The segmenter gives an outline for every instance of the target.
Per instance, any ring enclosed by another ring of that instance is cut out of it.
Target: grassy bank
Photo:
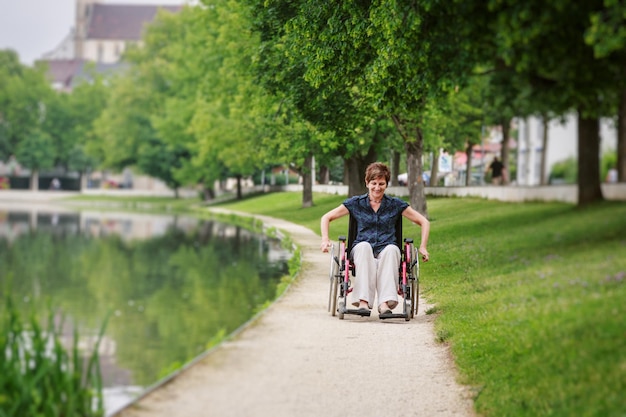
[[[421,267],[421,292],[435,305],[437,337],[441,342],[449,343],[464,384],[471,386],[474,392],[476,408],[483,416],[626,416],[626,213],[626,204],[606,203],[583,209],[560,203],[535,203],[513,204],[477,199],[429,199],[429,213],[432,225],[430,246],[431,261]],[[281,218],[306,226],[319,233],[319,219],[323,213],[341,203],[345,197],[315,194],[315,207],[302,209],[300,193],[278,193],[220,205],[220,207]],[[346,218],[331,224],[331,238],[347,232]],[[405,236],[419,237],[419,228],[405,222]]]
[[[476,409],[486,416],[626,416],[626,231],[626,204],[608,203],[584,209],[558,203],[511,204],[477,199],[430,199],[429,206],[432,228],[430,246],[432,261],[422,267],[422,292],[437,306],[437,339],[450,344],[464,383],[474,388]],[[342,196],[315,195],[316,207],[300,209],[300,194],[283,193],[265,196],[221,206],[227,208],[284,218],[308,227],[319,233],[319,219],[325,211],[341,203]],[[346,223],[334,222],[331,229],[331,237],[346,233]],[[418,227],[405,223],[405,236],[419,237]]]

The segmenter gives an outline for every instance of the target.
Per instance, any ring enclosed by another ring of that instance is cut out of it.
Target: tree
[[[42,126],[49,110],[48,104],[53,96],[53,91],[45,77],[44,68],[33,68],[22,65],[17,54],[11,50],[1,50],[0,55],[0,158],[6,160],[11,154],[16,154],[20,143],[28,140],[30,145],[24,145],[22,149],[27,153],[25,149],[29,149],[32,144],[43,139],[43,131]],[[20,161],[23,165],[28,166],[25,161]]]
[[[470,185],[472,161],[472,149],[480,140],[483,126],[485,122],[484,106],[485,78],[477,76],[470,79],[469,84],[462,88],[451,89],[446,96],[439,100],[430,102],[425,111],[424,133],[431,137],[432,149],[436,151],[441,147],[451,150],[464,150],[467,155],[467,165],[465,185]],[[436,185],[437,177],[437,170],[431,169],[431,185]],[[439,154],[435,153],[435,160]]]
[[[38,191],[38,174],[43,169],[48,169],[53,167],[55,158],[55,152],[52,137],[42,128],[36,128],[29,131],[27,135],[17,146],[15,154],[18,161],[24,166],[28,167],[31,171],[30,186],[31,190]]]
[[[290,139],[291,144],[296,137],[300,142],[296,145],[284,149],[290,153],[285,156],[292,160],[298,159],[298,154],[290,150],[307,149],[319,160],[330,160],[337,154],[345,160],[345,176],[344,181],[348,186],[350,196],[364,191],[364,173],[366,165],[376,160],[377,148],[372,140],[374,136],[367,133],[375,131],[372,127],[377,122],[370,110],[362,105],[362,98],[333,84],[313,85],[304,77],[311,60],[299,54],[297,44],[300,33],[289,28],[301,11],[301,4],[278,1],[267,2],[255,0],[247,0],[243,3],[250,5],[254,17],[253,27],[260,37],[260,41],[255,68],[258,80],[270,94],[281,98],[279,122],[288,131],[292,129],[287,124],[296,123],[295,131],[299,129],[297,125],[304,122],[316,134],[300,135]],[[284,135],[276,135],[279,141],[285,140]]]
[[[626,81],[624,77],[626,66],[626,3],[616,0],[604,0],[602,9],[594,11],[590,17],[590,24],[585,34],[585,40],[587,44],[593,47],[595,57],[612,66],[613,70],[614,82],[617,87],[618,93],[616,98],[617,106],[617,169],[619,182],[626,182]]]
[[[88,142],[88,153],[101,161],[101,167],[120,170],[127,166],[135,165],[140,158],[141,143],[150,143],[159,139],[150,119],[151,111],[155,104],[152,99],[150,89],[142,85],[134,72],[130,72],[112,81],[110,88],[110,103],[116,103],[106,107],[94,123],[95,132],[100,141]]]
[[[254,53],[258,46],[258,36],[249,31],[250,17],[246,8],[236,1],[221,1],[202,11],[198,18],[203,27],[212,28],[202,35],[202,42],[208,46],[202,53],[204,73],[196,96],[190,131],[196,136],[199,156],[207,156],[219,162],[230,176],[237,178],[237,196],[241,198],[241,178],[250,176],[266,162],[268,158],[273,159],[277,155],[271,155],[261,145],[267,132],[266,128],[267,120],[273,117],[279,106],[278,101],[275,97],[267,95],[265,91],[255,83],[252,71]],[[194,159],[194,164],[208,165],[214,161],[205,157]]]
[[[214,195],[213,184],[230,176],[238,179],[238,194],[241,198],[241,179],[252,174],[262,163],[267,154],[259,149],[265,121],[277,106],[275,98],[269,97],[255,84],[249,71],[253,54],[259,40],[249,34],[249,18],[236,1],[218,1],[207,7],[186,8],[176,15],[163,14],[149,27],[144,38],[145,46],[129,52],[127,57],[132,64],[131,71],[119,91],[132,99],[133,106],[117,115],[129,128],[141,128],[125,151],[118,153],[133,155],[137,165],[150,170],[164,180],[184,184],[203,184],[207,198]],[[161,158],[154,158],[154,149],[160,149]],[[133,119],[127,119],[133,111],[139,114]]]
[[[609,106],[601,97],[611,96],[610,92],[613,88],[612,67],[594,57],[592,48],[584,42],[584,36],[589,26],[590,16],[602,9],[602,0],[595,0],[577,4],[575,8],[566,0],[547,3],[538,1],[486,3],[478,1],[468,3],[488,18],[488,26],[475,25],[471,20],[472,15],[463,23],[471,37],[475,36],[482,41],[473,44],[482,56],[486,51],[493,66],[500,61],[509,70],[513,70],[531,92],[529,96],[538,109],[544,109],[535,99],[539,97],[548,98],[551,111],[558,115],[575,110],[578,115],[578,197],[578,204],[583,205],[602,200],[599,173],[599,143],[598,118],[610,112]],[[483,41],[486,32],[494,40],[489,44]]]
[[[89,155],[89,149],[94,147],[98,140],[95,130],[95,122],[100,116],[108,104],[109,88],[104,77],[92,72],[90,82],[83,82],[77,85],[67,97],[68,115],[69,121],[62,133],[66,139],[63,152],[59,152],[58,163],[69,170],[79,172],[81,187],[83,182],[84,174],[96,168],[101,162],[96,155]]]
[[[263,3],[268,14],[282,17],[276,26],[272,19],[268,19],[270,28],[284,28],[284,43],[281,48],[290,59],[291,65],[301,69],[303,78],[318,96],[326,99],[337,96],[343,97],[335,114],[376,120],[381,116],[391,118],[404,141],[410,181],[411,204],[426,215],[426,205],[421,163],[424,146],[422,131],[423,113],[426,103],[442,92],[442,87],[450,83],[465,65],[462,41],[454,27],[454,8],[433,8],[431,2],[409,3],[391,0],[378,2],[321,2],[303,0],[287,5],[278,1]],[[360,124],[349,123],[349,118],[335,117],[334,121],[353,127]],[[353,108],[360,109],[351,114]],[[310,91],[305,88],[297,91]]]

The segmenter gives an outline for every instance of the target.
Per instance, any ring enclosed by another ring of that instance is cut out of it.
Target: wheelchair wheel
[[[414,316],[418,315],[419,299],[419,259],[415,265],[412,272],[413,279],[411,283],[411,296],[412,300],[413,312],[412,312]],[[420,255],[416,253],[416,257]],[[418,259],[417,257],[414,259]]]
[[[335,276],[330,279],[330,284],[329,305],[329,309],[331,313],[332,316],[335,316],[337,312],[337,300],[338,284],[337,277]]]
[[[335,316],[337,311],[337,301],[338,283],[338,279],[337,275],[338,267],[337,263],[334,257],[334,247],[331,247],[330,254],[330,267],[329,280],[330,284],[329,293],[328,310],[332,316]]]
[[[419,281],[416,277],[416,279],[412,280],[411,287],[411,304],[412,308],[410,313],[412,318],[418,314],[419,292]]]
[[[338,308],[337,313],[338,311],[338,318],[343,320],[344,318],[344,314],[346,306],[345,302],[345,298],[340,301],[339,300]]]
[[[403,313],[405,317],[405,321],[410,321],[412,317],[412,313],[413,309],[412,310],[411,300],[407,297],[404,301]]]

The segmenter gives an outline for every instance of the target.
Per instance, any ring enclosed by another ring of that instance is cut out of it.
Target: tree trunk
[[[423,134],[420,125],[419,117],[412,119],[404,119],[398,115],[391,116],[393,122],[404,141],[405,148],[407,155],[407,175],[408,173],[407,184],[409,189],[410,201],[410,205],[416,210],[428,218],[426,197],[424,192],[423,169],[422,159],[424,147],[423,140]]]
[[[237,174],[236,177],[236,190],[237,188],[236,196],[237,200],[241,200],[242,198],[242,186],[241,182],[242,180],[242,176],[241,174]]]
[[[203,186],[203,192],[204,200],[206,201],[210,201],[214,199],[215,197],[215,193],[213,189],[205,186]]]
[[[542,151],[540,163],[540,185],[547,185],[547,177],[546,173],[547,163],[547,149],[548,141],[549,123],[549,119],[546,115],[542,115]]]
[[[349,197],[361,194],[363,194],[365,190],[364,185],[364,177],[360,173],[365,169],[360,165],[358,156],[352,156],[346,160],[346,169],[345,173],[347,174],[348,195]]]
[[[319,183],[322,184],[328,184],[330,181],[330,170],[328,166],[326,165],[321,165],[319,171]]]
[[[471,178],[472,164],[473,144],[469,141],[466,146],[466,161],[467,159],[466,166],[466,171],[465,186],[469,186],[470,184]]]
[[[39,187],[39,177],[38,170],[36,169],[31,170],[30,187],[31,191],[38,191]]]
[[[511,119],[506,117],[501,123],[502,133],[503,134],[501,148],[501,161],[504,167],[506,173],[503,177],[502,183],[505,185],[510,182],[510,175],[511,171],[510,166],[509,140]]]
[[[417,127],[416,132],[416,136],[414,140],[405,142],[405,148],[407,152],[407,159],[408,185],[410,197],[410,203],[412,207],[426,217],[428,217],[427,204],[424,190],[425,186],[423,179],[423,166],[422,162],[423,150],[423,137],[421,129]]]
[[[377,157],[374,145],[372,145],[368,150],[367,154],[363,155],[354,155],[346,160],[348,192],[349,196],[359,195],[365,193],[367,189],[365,185],[365,170],[370,163],[376,162]]]
[[[593,118],[584,118],[579,110],[578,122],[578,206],[582,206],[604,200],[600,183],[600,168],[599,164],[600,152],[599,120],[597,117]]]
[[[619,105],[618,116],[617,143],[617,164],[616,168],[618,172],[618,182],[626,182],[626,89],[622,91]]]
[[[302,208],[312,207],[313,203],[313,164],[314,158],[311,152],[305,157],[304,166],[301,173],[303,180]]]
[[[433,186],[437,186],[438,184],[439,170],[439,155],[436,153],[439,151],[434,151],[433,154],[433,161],[431,167],[431,173],[429,183],[428,185]]]
[[[392,150],[391,153],[392,153],[391,158],[391,178],[390,185],[393,186],[399,186],[398,176],[400,173],[400,152],[396,151],[397,150]]]

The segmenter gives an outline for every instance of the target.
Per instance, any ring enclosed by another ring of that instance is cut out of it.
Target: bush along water
[[[9,294],[0,315],[0,416],[77,416],[92,417],[104,415],[102,388],[98,351],[106,323],[102,327],[91,355],[85,358],[78,349],[78,332],[74,330],[72,347],[66,348],[61,341],[63,319],[58,320],[60,324],[55,326],[55,317],[59,317],[50,308],[47,320],[47,325],[44,329],[33,312],[27,320],[21,316]]]

